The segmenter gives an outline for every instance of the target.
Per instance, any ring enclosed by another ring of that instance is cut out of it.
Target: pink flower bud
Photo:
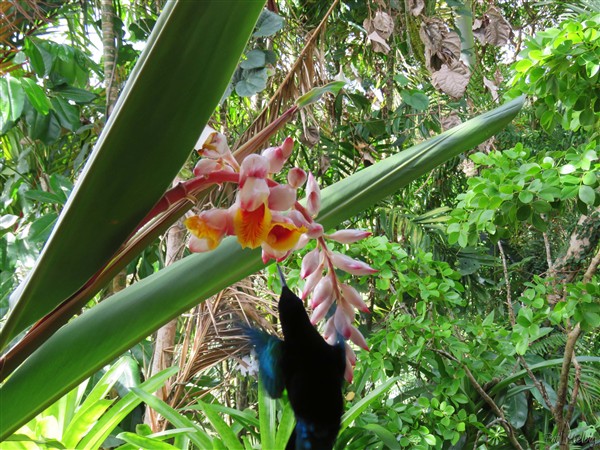
[[[317,284],[322,278],[322,266],[319,266],[316,271],[306,278],[305,284],[301,296],[302,300],[305,300],[307,297],[313,290]]]
[[[315,308],[322,303],[327,303],[331,304],[333,300],[333,284],[332,280],[330,276],[326,276],[319,281],[314,290],[311,303],[311,308]]]
[[[292,208],[292,207],[296,201],[296,190],[288,185],[284,184],[282,185],[278,185],[270,188],[269,201],[269,208],[278,211],[286,211]]]
[[[253,211],[266,202],[270,192],[266,180],[260,178],[248,177],[243,187],[238,190],[238,198],[241,209],[248,211]]]
[[[329,343],[334,344],[337,340],[337,334],[335,329],[334,318],[332,315],[327,321],[324,327],[323,331],[323,335],[324,339],[328,341]]]
[[[318,248],[315,248],[304,256],[301,265],[300,278],[304,279],[315,271],[319,265],[321,256]]]
[[[264,179],[267,177],[269,169],[269,161],[264,157],[260,155],[254,154],[250,154],[244,158],[241,164],[240,173],[240,187],[243,187],[245,182],[247,178],[255,178]]]
[[[218,160],[211,159],[205,158],[201,158],[196,164],[193,170],[193,173],[196,177],[210,174],[220,169],[222,165]]]
[[[287,159],[284,155],[282,151],[281,147],[271,147],[262,151],[261,154],[263,156],[269,161],[269,173],[275,173],[280,172]]]
[[[221,158],[230,153],[230,150],[227,143],[226,138],[223,134],[216,132],[212,132],[204,142],[200,150],[197,152],[206,158],[217,159]]]
[[[299,239],[298,242],[294,248],[294,250],[300,250],[306,246],[310,240],[310,236],[309,238],[306,234],[302,234]]]
[[[345,370],[344,374],[344,378],[348,383],[352,383],[353,379],[353,369],[352,364],[349,363],[348,359],[346,359]]]
[[[188,246],[191,252],[200,253],[207,252],[214,249],[214,247],[211,242],[211,241],[205,238],[199,238],[191,234]]]
[[[355,327],[351,327],[351,329],[350,340],[358,346],[362,348],[367,351],[369,351],[369,348],[367,343],[360,331],[356,328]]]
[[[318,238],[322,236],[324,232],[323,226],[320,224],[316,222],[310,222],[308,226],[307,232],[306,232],[309,237],[314,238]]]
[[[356,354],[347,342],[344,342],[345,346],[346,356],[349,362],[352,366],[355,366],[356,362]]]
[[[359,293],[351,286],[347,284],[341,284],[341,291],[344,298],[347,301],[352,305],[361,311],[368,313],[369,309],[365,302],[362,299]]]
[[[354,275],[369,275],[377,272],[377,270],[372,268],[367,264],[361,261],[356,260],[337,252],[331,252],[331,259],[335,267]]]
[[[338,307],[334,314],[334,322],[336,330],[346,339],[350,338],[352,331],[353,325],[352,327],[350,319],[347,315],[343,309]]]
[[[320,210],[321,204],[321,198],[320,189],[312,173],[308,173],[308,178],[306,191],[307,197],[306,208],[311,217],[316,217],[316,216]]]
[[[297,167],[293,167],[295,168],[290,169],[288,173],[287,178],[289,185],[296,189],[303,185],[307,179],[307,175],[305,171]]]
[[[345,230],[339,230],[329,235],[325,235],[326,239],[331,239],[341,243],[346,244],[353,243],[365,238],[371,235],[373,233],[366,231],[362,230],[350,229]]]
[[[286,160],[290,157],[294,147],[294,142],[293,138],[289,137],[287,137],[282,144],[281,147],[282,152]]]
[[[308,229],[310,227],[310,223],[305,218],[302,213],[294,209],[294,210],[290,211],[288,215],[288,216],[297,227],[304,227]]]
[[[267,244],[263,242],[261,245],[262,251],[262,260],[264,264],[268,264],[269,260],[273,259],[278,262],[281,262],[287,258],[290,254],[291,250],[286,251],[278,250],[274,249]]]
[[[337,344],[337,336],[335,333],[327,337],[324,337],[324,339],[329,345],[334,346]]]
[[[329,310],[331,306],[332,302],[323,302],[314,308],[313,312],[310,318],[310,322],[314,325],[324,318]]]

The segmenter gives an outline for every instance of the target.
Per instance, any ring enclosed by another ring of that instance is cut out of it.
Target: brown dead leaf
[[[494,7],[490,7],[486,12],[481,19],[475,19],[473,26],[473,32],[475,37],[483,44],[490,44],[496,46],[502,46],[508,43],[512,30],[510,25],[502,15],[498,9]]]
[[[435,18],[424,18],[419,31],[419,34],[425,47],[426,66],[432,72],[438,71],[444,64],[448,65],[453,61],[460,58],[461,50],[460,38],[457,33],[449,29],[447,25],[442,20]]]
[[[461,124],[462,122],[460,118],[457,113],[453,111],[449,115],[442,118],[441,121],[442,131],[446,131],[457,126]]]
[[[450,65],[444,64],[439,71],[432,73],[432,84],[437,88],[454,98],[461,98],[464,94],[470,78],[470,71],[462,61],[456,60]]]
[[[499,101],[498,88],[498,86],[484,76],[483,79],[483,83],[485,87],[489,90],[492,95],[493,100],[497,102]]]
[[[301,142],[311,148],[315,146],[319,142],[320,136],[320,131],[318,127],[314,126],[308,126],[303,132],[300,138]]]
[[[383,11],[377,11],[375,15],[374,19],[365,19],[363,22],[363,26],[368,33],[369,33],[367,37],[373,46],[374,51],[387,54],[389,52],[390,48],[387,41],[392,34],[394,27],[394,22],[392,17]]]
[[[425,6],[424,0],[409,0],[408,3],[408,7],[410,11],[413,16],[419,16],[422,12]]]

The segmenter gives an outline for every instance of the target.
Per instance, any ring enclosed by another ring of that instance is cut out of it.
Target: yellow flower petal
[[[269,231],[266,237],[265,242],[272,248],[279,251],[285,251],[290,250],[295,247],[301,235],[307,230],[304,226],[299,228],[292,223],[276,222],[278,223],[272,223]]]
[[[271,213],[268,207],[264,203],[253,211],[249,211],[238,208],[234,216],[234,231],[242,248],[248,247],[253,249],[258,247],[265,239],[270,229],[271,219]]]
[[[197,248],[206,248],[206,250],[211,250],[217,247],[221,241],[225,233],[224,230],[210,226],[202,217],[197,216],[193,216],[185,219],[184,224],[193,235],[203,242],[203,245],[196,245]]]

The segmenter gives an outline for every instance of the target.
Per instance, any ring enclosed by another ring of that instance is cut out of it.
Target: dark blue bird
[[[343,400],[342,389],[346,360],[343,339],[339,335],[337,344],[332,346],[327,343],[311,323],[301,300],[287,287],[282,273],[278,266],[282,287],[282,292],[279,302],[279,316],[284,337],[284,341],[265,332],[252,329],[245,329],[258,356],[261,379],[268,394],[273,398],[280,398],[285,387],[297,422],[295,428],[286,446],[286,450],[328,450],[332,449],[340,427],[340,421],[343,411]]]

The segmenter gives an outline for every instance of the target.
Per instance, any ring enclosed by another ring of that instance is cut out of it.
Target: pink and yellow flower
[[[252,249],[259,247],[266,239],[271,227],[271,213],[265,201],[262,205],[251,211],[238,207],[234,208],[233,223],[233,230],[242,248],[248,247]]]
[[[231,228],[230,217],[227,211],[217,209],[203,212],[196,216],[185,219],[184,224],[190,231],[192,235],[189,246],[191,251],[196,252],[204,252],[212,250],[218,246],[223,237],[227,235]]]

